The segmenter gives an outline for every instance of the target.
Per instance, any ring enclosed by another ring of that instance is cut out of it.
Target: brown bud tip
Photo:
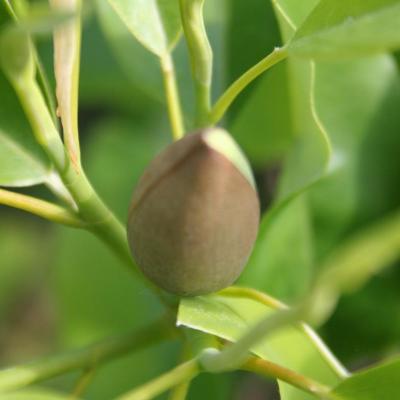
[[[128,219],[128,238],[133,257],[144,274],[154,283],[167,291],[180,295],[197,295],[217,291],[233,283],[241,273],[247,261],[257,235],[259,220],[259,204],[250,167],[246,159],[235,142],[227,132],[218,128],[212,128],[188,135],[168,147],[154,159],[144,173],[134,193]]]

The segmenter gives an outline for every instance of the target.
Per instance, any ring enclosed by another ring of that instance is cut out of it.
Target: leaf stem
[[[178,140],[183,136],[184,132],[184,127],[182,114],[180,102],[179,93],[177,85],[173,60],[170,53],[166,53],[160,57],[160,61],[161,67],[164,83],[164,87],[166,95],[167,104],[172,133],[174,140]]]
[[[138,331],[120,336],[106,339],[85,348],[80,349],[33,362],[5,369],[0,371],[0,392],[5,392],[22,388],[35,383],[57,376],[76,369],[86,369],[91,368],[107,360],[127,353],[135,350],[144,348],[166,339],[174,337],[175,332],[164,318]]]
[[[172,390],[168,399],[169,400],[185,400],[190,387],[190,379],[179,384],[173,389]]]
[[[78,398],[80,398],[94,378],[96,372],[96,368],[94,367],[90,367],[85,370],[84,370],[76,383],[71,395],[72,399],[71,400]]]
[[[287,369],[279,365],[263,359],[253,356],[252,355],[245,363],[241,365],[240,369],[258,374],[270,378],[274,378],[283,381],[304,391],[323,399],[330,399],[329,394],[330,388],[314,380],[297,373],[297,372]]]
[[[200,368],[196,359],[192,359],[176,367],[170,371],[133,390],[118,398],[118,400],[149,400],[161,394],[167,390],[184,382],[190,381],[200,373]]]
[[[181,19],[189,52],[193,81],[194,80],[196,99],[196,123],[200,128],[209,124],[209,117],[211,98],[212,68],[213,53],[208,39],[204,23],[203,10],[204,0],[180,0]]]
[[[65,225],[80,228],[86,227],[85,222],[80,219],[76,214],[62,207],[52,203],[26,195],[6,190],[0,188],[0,204],[6,205],[12,207],[29,212],[33,214],[51,221]]]
[[[231,104],[242,91],[248,85],[261,74],[274,65],[283,60],[287,57],[287,49],[283,47],[281,48],[276,48],[268,55],[258,63],[252,67],[229,86],[228,88],[217,101],[213,107],[210,114],[210,120],[214,125],[222,118]]]

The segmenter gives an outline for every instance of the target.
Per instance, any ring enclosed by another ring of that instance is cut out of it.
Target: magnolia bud
[[[259,203],[251,170],[245,157],[235,142],[227,132],[218,128],[212,128],[188,135],[168,147],[155,158],[143,174],[134,193],[129,213],[128,224],[128,238],[133,257],[144,274],[154,283],[167,291],[180,295],[197,295],[217,291],[233,283],[241,273],[247,261],[257,235],[259,220]]]

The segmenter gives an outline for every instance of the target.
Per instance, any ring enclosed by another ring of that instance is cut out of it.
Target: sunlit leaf
[[[335,0],[322,0],[313,11],[304,23],[299,28],[289,46],[289,51],[295,55],[313,58],[342,58],[355,57],[392,50],[400,47],[399,21],[400,17],[400,2],[396,0],[357,0],[345,2],[339,2]]]
[[[174,0],[109,0],[110,4],[113,6],[120,17],[134,36],[140,42],[149,50],[159,56],[161,56],[173,48],[177,41],[181,30],[180,17],[178,2]]]
[[[163,99],[163,93],[159,90],[162,86],[162,79],[159,64],[156,58],[143,47],[137,40],[133,40],[131,32],[115,11],[108,0],[97,0],[95,4],[100,24],[105,36],[116,59],[119,63],[124,74],[124,78],[132,85],[132,91],[138,91],[142,94],[160,99]]]
[[[270,307],[252,299],[221,294],[212,294],[212,295],[181,299],[178,315],[178,324],[194,329],[209,333],[230,341],[237,341],[251,326],[270,313],[272,315],[279,306],[276,301],[272,300]],[[303,325],[285,328],[271,335],[264,341],[254,346],[250,351],[264,359],[277,363],[328,385],[336,384],[341,380],[340,376],[342,369],[334,357],[314,332],[308,327]],[[312,399],[312,397],[284,383],[280,383],[281,394],[283,399],[292,398],[298,400]]]

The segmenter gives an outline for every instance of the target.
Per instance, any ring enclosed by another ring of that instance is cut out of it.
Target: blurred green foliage
[[[349,61],[318,62],[312,67],[309,61],[290,60],[269,71],[246,89],[234,104],[224,122],[243,148],[257,172],[260,193],[272,193],[277,204],[299,195],[281,210],[273,221],[264,221],[254,253],[240,282],[267,292],[289,302],[294,302],[308,292],[319,266],[333,250],[356,231],[397,209],[400,203],[400,112],[399,56],[388,53]],[[39,354],[83,345],[108,335],[142,326],[160,314],[160,307],[153,297],[98,240],[88,233],[55,226],[0,207],[0,364],[27,360]],[[80,120],[84,166],[99,193],[124,222],[126,218],[131,193],[141,173],[152,157],[170,141],[160,72],[156,57],[141,47],[118,18],[106,0],[95,0],[91,14],[86,18],[83,36],[80,94]],[[361,366],[397,350],[400,331],[399,293],[400,277],[396,266],[373,279],[360,292],[343,297],[335,313],[321,331],[333,351],[349,366]],[[264,0],[206,2],[206,23],[214,53],[214,98],[239,75],[282,42],[279,27],[286,41],[294,31],[283,17],[276,18],[272,6]],[[100,368],[87,392],[87,399],[109,399],[175,365],[179,357],[177,346],[172,343],[124,357]],[[0,75],[0,141],[6,141],[9,128],[27,136],[29,129],[8,83]],[[233,374],[219,376],[205,375],[194,382],[189,399],[231,399]],[[181,40],[174,54],[186,119],[189,127],[193,96],[186,51]],[[31,139],[27,146],[35,160],[22,153],[20,162],[31,163],[30,176],[20,175],[21,181],[40,182],[47,172],[42,153]],[[296,25],[301,23],[318,1],[285,0],[277,3],[291,14]],[[53,86],[51,41],[42,37],[37,45]],[[0,184],[8,185],[6,171],[18,171],[9,163],[3,145],[0,149]],[[68,391],[77,375],[49,383],[58,389]],[[264,211],[271,199],[263,196],[261,204]],[[43,196],[52,197],[44,187],[36,190]],[[316,124],[315,111],[320,119]]]

